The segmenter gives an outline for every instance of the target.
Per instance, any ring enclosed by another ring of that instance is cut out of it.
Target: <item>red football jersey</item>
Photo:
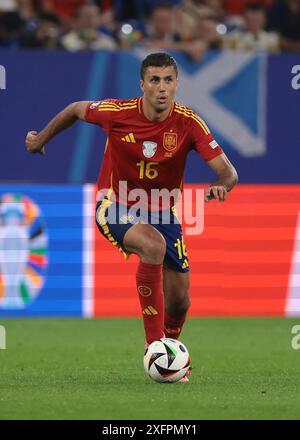
[[[125,203],[119,193],[119,181],[127,181],[127,194],[134,189],[142,189],[148,193],[148,206],[151,207],[151,189],[160,190],[164,188],[170,191],[174,189],[182,189],[184,170],[187,156],[190,150],[195,149],[205,161],[209,161],[224,152],[214,139],[209,129],[202,119],[189,108],[174,102],[167,118],[161,122],[152,122],[145,117],[142,108],[142,97],[129,100],[116,100],[110,99],[88,103],[85,116],[86,121],[101,126],[108,135],[103,159],[98,181],[98,188],[101,194],[105,191],[113,191],[118,201]],[[136,201],[127,201],[128,206],[133,205]]]

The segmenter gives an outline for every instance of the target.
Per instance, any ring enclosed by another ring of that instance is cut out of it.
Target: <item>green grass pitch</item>
[[[147,420],[230,419],[300,419],[300,350],[292,350],[292,326],[300,322],[295,319],[273,318],[264,319],[260,318],[189,318],[181,338],[189,349],[193,368],[189,383],[161,384],[153,382],[144,372],[142,363],[144,343],[142,321],[138,319],[108,319],[88,320],[68,319],[1,319],[0,324],[6,327],[7,349],[0,351],[0,419],[73,419],[126,420],[143,419]]]

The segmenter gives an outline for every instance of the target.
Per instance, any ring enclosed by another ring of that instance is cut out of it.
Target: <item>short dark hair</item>
[[[265,12],[266,12],[266,8],[261,4],[253,2],[249,2],[251,3],[246,4],[244,11],[245,12],[249,11],[254,12],[260,11]]]
[[[160,9],[167,9],[168,11],[172,11],[173,9],[173,5],[167,2],[158,2],[160,3],[155,3],[150,10],[149,16],[152,17],[153,13]]]
[[[39,22],[40,21],[47,21],[52,23],[55,24],[59,25],[60,23],[59,17],[54,14],[49,12],[43,12],[38,15]]]
[[[173,66],[176,74],[176,78],[178,75],[178,71],[177,64],[174,58],[166,53],[161,52],[157,53],[149,54],[143,61],[141,65],[140,72],[141,79],[143,80],[145,75],[146,69],[151,66],[156,67],[158,67]]]

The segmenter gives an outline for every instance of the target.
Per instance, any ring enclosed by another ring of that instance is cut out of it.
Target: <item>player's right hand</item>
[[[28,152],[33,153],[38,153],[42,155],[45,155],[45,146],[43,145],[41,145],[37,131],[29,131],[27,134],[25,141],[26,148]]]

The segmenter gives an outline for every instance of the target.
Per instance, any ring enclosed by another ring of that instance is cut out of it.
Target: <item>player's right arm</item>
[[[27,151],[32,153],[36,153],[45,154],[45,145],[55,136],[62,131],[74,124],[78,120],[86,120],[85,117],[87,106],[90,103],[87,101],[79,101],[71,104],[66,107],[51,120],[44,129],[39,132],[35,131],[28,131],[26,138],[25,143]]]

